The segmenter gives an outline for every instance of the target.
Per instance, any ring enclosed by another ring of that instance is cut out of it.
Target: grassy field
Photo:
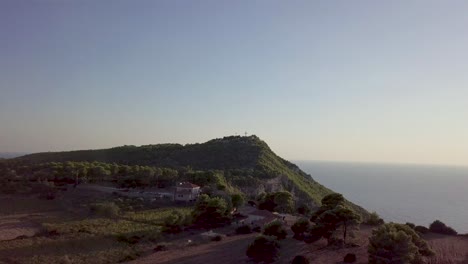
[[[115,216],[92,215],[86,209],[87,203],[112,199],[111,197],[101,197],[95,196],[91,199],[85,201],[74,197],[64,197],[53,201],[39,200],[35,197],[25,197],[3,196],[0,200],[0,233],[14,232],[19,236],[13,239],[6,237],[0,239],[0,263],[114,263],[127,261],[137,258],[141,253],[150,249],[156,244],[164,240],[161,230],[164,219],[174,210],[178,210],[186,214],[190,213],[191,207],[180,207],[145,209],[134,211],[121,210],[119,214]],[[31,230],[35,230],[31,236]]]

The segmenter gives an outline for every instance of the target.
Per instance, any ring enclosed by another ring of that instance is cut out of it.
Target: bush
[[[426,241],[422,240],[416,232],[408,226],[403,224],[389,223],[381,226],[373,230],[372,235],[369,239],[368,253],[369,257],[369,264],[401,263],[416,264],[423,263],[422,256],[432,256],[434,253],[429,247]]]
[[[114,203],[112,202],[107,202],[105,203],[99,203],[91,204],[90,207],[90,212],[95,215],[109,217],[113,218],[119,215],[120,211],[119,207]]]
[[[212,198],[205,194],[202,194],[199,198],[192,213],[193,218],[196,225],[200,227],[207,228],[213,228],[223,226],[231,222],[231,218],[230,216],[227,202],[223,198],[217,197]]]
[[[218,235],[214,237],[210,240],[213,241],[217,242],[222,240],[222,236]]]
[[[296,256],[293,260],[292,263],[293,264],[309,264],[309,262],[307,258],[301,255]]]
[[[436,233],[448,235],[457,235],[457,232],[452,228],[446,225],[442,222],[438,220],[436,220],[430,225],[429,230],[434,233]]]
[[[237,227],[235,231],[237,235],[238,234],[248,234],[252,233],[251,227],[248,225],[243,225],[238,227]]]
[[[356,262],[357,259],[355,254],[349,253],[346,256],[345,254],[344,261],[342,262],[347,263],[352,263]]]
[[[171,214],[164,219],[163,232],[172,234],[179,233],[183,230],[183,227],[186,222],[186,218],[188,218],[182,212],[175,210],[171,212]]]
[[[303,204],[301,205],[297,208],[297,213],[302,215],[305,216],[309,215],[311,212],[311,210],[307,205]]]
[[[160,244],[161,245],[157,245],[153,250],[154,252],[167,251],[168,249],[166,245]]]
[[[309,220],[305,218],[300,218],[302,219],[298,219],[292,226],[291,229],[294,233],[294,238],[298,239],[302,239],[303,237],[305,232],[310,228],[310,224]]]
[[[131,244],[129,245],[137,244],[141,239],[141,237],[136,235],[126,236],[128,235],[120,234],[121,235],[117,235],[116,240],[122,243]]]
[[[231,195],[231,202],[233,207],[236,208],[237,208],[243,205],[245,201],[242,195],[240,194],[235,194]]]
[[[372,212],[369,216],[366,222],[366,224],[373,226],[381,225],[384,224],[384,220],[381,218],[380,217],[376,212]]]
[[[408,226],[411,227],[409,228],[415,229],[416,225],[413,223],[408,222],[404,224]]]
[[[263,236],[259,236],[248,246],[247,250],[246,255],[255,262],[259,262],[272,263],[278,258],[279,254],[279,246],[278,242],[273,239]]]
[[[279,240],[285,239],[287,235],[287,232],[283,227],[281,222],[277,220],[276,220],[269,223],[264,226],[263,234],[267,236],[274,236]]]

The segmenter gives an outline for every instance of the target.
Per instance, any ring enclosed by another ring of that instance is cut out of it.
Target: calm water
[[[402,222],[412,222],[416,224],[427,226],[437,218],[455,229],[460,233],[468,233],[468,168],[464,167],[405,165],[391,165],[351,163],[301,161],[294,162],[304,171],[309,174],[316,180],[327,187],[342,194],[351,201],[362,206],[370,211],[375,211],[387,221]]]

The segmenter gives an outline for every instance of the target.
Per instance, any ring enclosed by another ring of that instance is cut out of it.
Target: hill
[[[249,196],[253,196],[262,191],[273,191],[286,190],[290,192],[300,201],[319,205],[321,198],[332,191],[315,181],[311,176],[306,174],[297,166],[283,159],[275,154],[264,141],[253,135],[248,137],[233,136],[215,139],[199,144],[165,144],[137,146],[124,146],[107,149],[40,153],[32,154],[8,160],[8,162],[19,165],[32,164],[39,164],[55,162],[99,162],[115,164],[148,166],[181,170],[215,171],[223,177],[223,181],[240,190]],[[366,214],[365,210],[357,206],[353,205],[359,212]]]

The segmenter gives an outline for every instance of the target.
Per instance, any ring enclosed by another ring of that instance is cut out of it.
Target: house
[[[186,201],[184,202],[196,201],[200,194],[200,186],[193,184],[189,182],[181,182],[176,185],[174,196],[174,200],[177,201]]]
[[[238,224],[247,224],[256,226],[260,226],[260,227],[279,218],[278,216],[273,213],[266,210],[260,210],[253,207],[249,207],[245,206],[241,208],[240,207],[239,213],[247,217],[244,217],[246,218],[240,220]]]

